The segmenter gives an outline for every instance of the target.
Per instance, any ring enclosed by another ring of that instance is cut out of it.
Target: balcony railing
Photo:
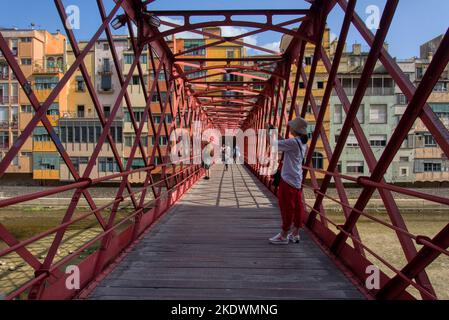
[[[377,96],[394,95],[394,88],[392,87],[382,87],[384,88],[378,87],[367,87],[365,96]],[[345,87],[343,88],[347,96],[353,96],[355,93],[357,89],[356,87],[353,88],[349,87]],[[333,90],[332,95],[336,96],[337,95],[335,90]]]
[[[54,74],[65,73],[68,67],[64,64],[60,64],[54,63],[56,64],[41,63],[39,62],[34,64],[33,68],[33,72],[39,74]]]
[[[9,97],[9,100],[11,104],[17,104],[19,99],[18,100],[18,96],[11,96],[13,97]]]
[[[10,146],[9,147],[9,143],[4,143],[0,142],[0,149],[4,150],[8,150]]]
[[[112,85],[108,88],[104,88],[100,83],[97,87],[98,92],[101,93],[111,94],[114,93],[114,85]]]
[[[112,74],[112,64],[110,63],[103,63],[103,65],[99,68],[98,72],[101,74]]]
[[[0,121],[0,129],[9,129],[9,121]]]
[[[9,97],[7,96],[0,96],[0,104],[9,104]]]

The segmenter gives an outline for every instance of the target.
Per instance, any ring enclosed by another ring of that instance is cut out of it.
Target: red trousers
[[[282,179],[281,179],[278,190],[278,197],[282,220],[282,230],[286,232],[290,231],[292,224],[297,228],[302,228],[302,218],[304,215],[303,192],[299,189],[297,189],[291,186]]]

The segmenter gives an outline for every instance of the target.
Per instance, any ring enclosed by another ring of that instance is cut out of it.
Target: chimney
[[[360,55],[361,53],[361,44],[359,44],[355,43],[353,46],[353,54],[356,55]]]

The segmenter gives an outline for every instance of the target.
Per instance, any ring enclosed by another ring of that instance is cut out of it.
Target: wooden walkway
[[[224,172],[223,166],[215,166],[211,181],[200,181],[136,247],[91,294],[90,299],[205,299],[363,299],[362,295],[333,264],[329,258],[304,233],[300,245],[276,246],[270,245],[267,239],[278,232],[280,221],[276,198],[243,166],[231,166],[229,172]]]

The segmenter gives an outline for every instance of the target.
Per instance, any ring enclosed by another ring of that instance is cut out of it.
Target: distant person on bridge
[[[241,155],[240,149],[238,145],[236,147],[235,145],[234,154],[234,162],[237,164],[239,164],[240,159]]]
[[[307,149],[308,135],[307,129],[308,125],[307,121],[299,117],[294,120],[290,121],[289,125],[293,138],[278,141],[278,150],[284,153],[284,158],[282,168],[280,174],[280,179],[278,191],[278,197],[282,220],[282,231],[277,235],[269,240],[271,244],[282,245],[286,245],[290,242],[299,243],[300,239],[299,231],[301,227],[302,223],[301,219],[304,213],[302,184],[303,180],[303,163]],[[271,124],[269,130],[275,129]],[[293,230],[291,230],[293,224]]]
[[[210,180],[211,176],[211,171],[210,169],[213,163],[214,159],[214,143],[215,139],[214,137],[210,137],[208,144],[204,147],[202,156],[203,160],[203,167],[205,168],[206,172],[205,180]]]
[[[228,171],[229,167],[229,165],[233,163],[232,150],[230,146],[225,144],[223,144],[223,150],[222,148],[223,156],[223,162],[225,165],[225,171]]]

